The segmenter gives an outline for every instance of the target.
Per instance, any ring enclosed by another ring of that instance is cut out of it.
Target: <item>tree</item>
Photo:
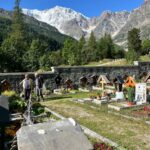
[[[140,31],[139,29],[133,28],[132,30],[128,32],[128,39],[127,37],[128,41],[128,51],[126,55],[127,55],[126,58],[128,58],[127,61],[134,62],[132,61],[138,60],[139,56],[140,56],[142,47],[141,46]]]
[[[59,49],[58,51],[54,52],[56,51],[51,52],[49,58],[51,66],[57,66],[62,64],[62,59],[61,54]]]
[[[95,61],[96,59],[97,45],[96,39],[93,32],[91,32],[89,39],[87,43],[88,48],[87,49],[87,55],[89,55],[90,56],[89,61]]]
[[[115,48],[113,41],[110,35],[109,34],[105,34],[104,37],[101,38],[98,44],[98,48],[97,55],[99,58],[99,59],[108,58],[114,58]]]
[[[13,17],[12,30],[6,39],[3,41],[2,46],[2,50],[6,58],[5,61],[6,69],[9,71],[24,71],[23,67],[24,69],[22,58],[27,48],[27,46],[25,34],[23,18],[20,6],[20,0],[16,0],[15,3],[15,5],[13,13]]]
[[[126,55],[126,61],[130,63],[132,63],[134,61],[138,60],[138,56],[136,52],[134,50],[130,50],[127,52],[126,53],[125,57]]]
[[[84,36],[82,36],[79,41],[78,43],[78,47],[81,52],[82,50],[82,49],[86,43]]]
[[[116,59],[120,58],[124,58],[125,56],[125,50],[120,46],[116,44],[114,44],[114,50],[115,48],[114,53],[114,57],[112,57]]]
[[[142,55],[149,54],[150,52],[150,40],[147,39],[143,41],[142,44]]]
[[[39,68],[39,60],[42,55],[40,54],[41,52],[41,48],[40,43],[41,43],[39,39],[35,40],[32,40],[32,42],[29,49],[24,56],[24,63],[25,65],[23,66],[26,66],[27,70],[34,71],[38,70]]]

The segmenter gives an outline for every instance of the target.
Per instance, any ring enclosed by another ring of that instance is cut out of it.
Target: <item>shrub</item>
[[[45,112],[44,106],[43,106],[39,103],[34,103],[32,106],[32,111],[33,115],[39,115],[43,113],[44,113],[44,110]]]
[[[14,99],[18,96],[17,95],[15,91],[6,91],[1,94],[10,98],[8,99]]]
[[[135,88],[131,87],[128,87],[127,89],[128,101],[133,102],[135,97]]]
[[[9,98],[9,110],[12,112],[23,112],[25,109],[27,105],[25,101],[20,98],[18,94],[14,91],[6,91],[2,93],[2,95],[10,97]]]

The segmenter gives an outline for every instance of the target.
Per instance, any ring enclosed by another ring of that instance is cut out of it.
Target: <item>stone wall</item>
[[[55,86],[55,78],[57,73],[60,73],[61,77],[65,80],[65,79],[70,78],[74,83],[78,84],[79,82],[79,78],[83,76],[91,75],[95,74],[97,75],[104,74],[108,75],[110,79],[111,79],[118,75],[124,76],[125,75],[129,75],[133,76],[133,75],[138,79],[141,74],[145,72],[147,73],[150,72],[150,62],[138,62],[138,64],[134,66],[120,66],[116,67],[104,66],[83,67],[53,67],[51,72],[47,72],[42,74],[43,78],[44,78],[45,84],[48,89],[56,87]],[[16,89],[20,89],[19,83],[20,83],[26,73],[0,73],[0,81],[4,80],[2,79],[7,79],[11,84],[13,89],[18,90]],[[33,72],[29,72],[31,78],[34,80],[34,74]]]

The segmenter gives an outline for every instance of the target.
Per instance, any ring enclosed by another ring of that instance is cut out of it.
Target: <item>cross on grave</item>
[[[150,71],[144,80],[145,83],[150,84]]]
[[[125,82],[125,86],[128,87],[135,87],[136,83],[133,77],[129,76],[129,78],[128,76]]]
[[[109,79],[108,79],[106,75],[100,75],[97,82],[98,82],[98,85],[99,83],[102,87],[102,90],[104,90],[106,84],[110,84],[111,83]]]
[[[1,81],[1,90],[2,92],[10,90],[10,83],[5,79]]]

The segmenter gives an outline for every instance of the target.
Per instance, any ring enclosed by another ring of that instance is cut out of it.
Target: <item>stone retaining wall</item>
[[[139,63],[133,66],[102,66],[84,67],[52,67],[52,71],[50,72],[42,73],[45,83],[46,87],[49,88],[55,88],[55,83],[54,79],[55,79],[57,73],[60,73],[62,78],[65,80],[65,79],[70,78],[74,83],[78,84],[79,82],[79,78],[82,76],[86,75],[90,75],[97,74],[95,75],[105,74],[109,76],[111,80],[112,79],[117,75],[125,76],[123,75],[136,75],[134,76],[138,79],[141,74],[145,72],[147,73],[150,72],[150,62],[137,62]],[[26,73],[0,73],[0,81],[4,79],[7,79],[11,84],[13,89],[19,89],[19,85],[20,81],[24,78],[24,76]],[[32,72],[27,73],[29,74],[30,74],[31,78],[34,79],[34,73]]]

